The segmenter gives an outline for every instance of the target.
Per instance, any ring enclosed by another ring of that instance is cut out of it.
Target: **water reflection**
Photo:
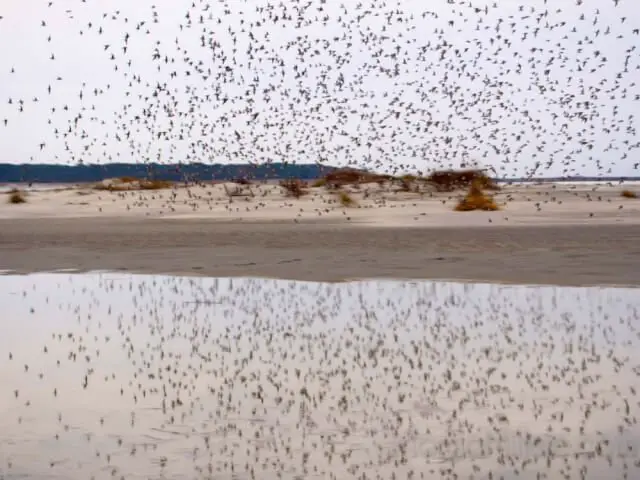
[[[324,284],[256,279],[217,279],[101,274],[87,275],[46,274],[0,278],[0,353],[5,356],[0,364],[0,478],[428,478],[461,476],[477,478],[619,478],[638,475],[637,381],[640,368],[637,327],[640,296],[634,289],[528,287],[422,282],[373,281],[344,284]]]

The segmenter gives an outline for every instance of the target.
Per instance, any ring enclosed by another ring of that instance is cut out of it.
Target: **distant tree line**
[[[336,167],[314,164],[271,163],[258,165],[244,164],[203,164],[199,163],[181,164],[163,164],[151,163],[147,164],[117,163],[98,165],[21,164],[0,164],[0,183],[74,183],[97,182],[110,178],[133,177],[144,179],[179,181],[204,181],[245,179],[249,180],[292,179],[308,180],[321,178],[338,168]],[[574,177],[521,178],[494,178],[497,182],[576,181],[607,181],[614,182],[639,180],[639,177]]]
[[[320,178],[336,168],[315,164],[296,164],[274,163],[257,165],[243,164],[201,164],[197,163],[183,164],[140,164],[115,163],[100,165],[14,164],[0,164],[0,183],[17,183],[21,182],[46,183],[73,183],[98,182],[108,178],[131,177],[176,181],[198,181],[229,180],[241,178],[251,180],[262,180],[295,178],[307,180]]]

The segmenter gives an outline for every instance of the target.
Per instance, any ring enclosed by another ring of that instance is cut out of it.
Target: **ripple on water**
[[[87,275],[49,274],[0,277],[0,352],[4,357],[0,365],[0,478],[298,478],[302,477],[369,478],[431,478],[473,474],[477,478],[535,478],[540,471],[555,479],[563,472],[571,478],[638,476],[637,380],[640,369],[637,323],[640,297],[635,289],[542,287],[436,282],[368,281],[332,284],[256,279],[218,279],[98,273]]]

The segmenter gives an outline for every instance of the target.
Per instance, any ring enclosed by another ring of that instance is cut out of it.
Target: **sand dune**
[[[225,193],[238,186],[231,184],[205,186],[152,191],[112,192],[73,187],[27,193],[25,204],[0,203],[0,270],[27,272],[62,269],[87,270],[108,270],[217,276],[255,276],[335,282],[353,278],[421,278],[580,285],[597,284],[640,285],[640,201],[620,197],[621,187],[557,185],[507,187],[494,195],[502,210],[494,212],[453,212],[461,193],[407,193],[372,185],[349,191],[357,206],[343,207],[337,194],[318,187],[299,199],[287,197],[279,185],[253,185],[250,196],[229,196]]]
[[[231,183],[201,186],[178,186],[173,189],[111,192],[94,190],[91,186],[62,188],[52,191],[35,191],[27,194],[27,203],[19,205],[0,202],[0,218],[24,218],[137,217],[177,219],[198,218],[243,221],[342,221],[360,225],[399,227],[404,226],[464,226],[493,224],[502,225],[523,224],[527,225],[601,223],[640,223],[640,201],[621,198],[621,186],[575,185],[530,185],[508,186],[493,194],[502,211],[495,212],[452,212],[454,207],[465,192],[441,193],[431,191],[423,187],[419,193],[399,191],[398,186],[388,184],[381,187],[374,183],[356,187],[345,187],[344,191],[354,200],[354,206],[346,207],[340,203],[340,195],[321,187],[308,189],[308,193],[300,198],[288,198],[286,190],[276,184],[241,186]]]

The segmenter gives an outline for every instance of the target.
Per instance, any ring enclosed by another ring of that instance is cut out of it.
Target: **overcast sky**
[[[640,137],[635,128],[640,109],[640,34],[640,16],[630,0],[554,0],[509,0],[460,2],[399,0],[393,1],[310,0],[285,2],[213,0],[135,0],[4,0],[0,6],[0,162],[35,163],[182,162],[228,163],[278,161],[360,165],[379,169],[424,170],[475,163],[494,168],[499,175],[638,175]]]

